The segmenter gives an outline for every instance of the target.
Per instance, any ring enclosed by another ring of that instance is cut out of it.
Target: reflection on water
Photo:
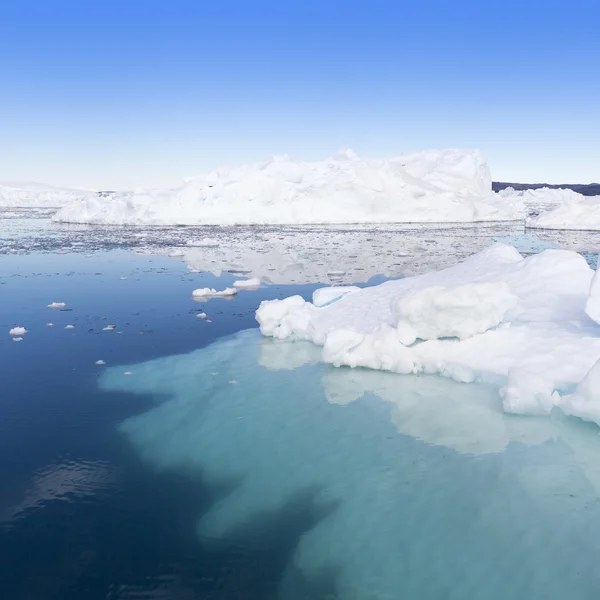
[[[392,598],[594,598],[600,582],[598,537],[600,533],[599,466],[600,439],[597,428],[555,415],[551,418],[523,418],[502,414],[494,390],[475,384],[467,385],[436,377],[401,376],[357,370],[335,369],[319,364],[309,345],[300,345],[299,355],[283,343],[260,339],[256,331],[244,332],[195,352],[108,371],[101,382],[104,389],[154,395],[158,403],[152,410],[123,422],[121,429],[147,464],[163,472],[185,473],[187,477],[201,476],[213,491],[214,501],[196,525],[199,540],[231,540],[270,514],[277,515],[302,495],[310,494],[317,518],[290,555],[277,592],[281,598],[297,599],[300,580],[314,593],[324,580],[339,599]],[[123,376],[124,370],[133,370],[134,376]]]

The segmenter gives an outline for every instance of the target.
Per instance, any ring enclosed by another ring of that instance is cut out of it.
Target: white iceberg
[[[24,328],[26,327],[18,326],[9,330],[9,335],[14,336],[19,336],[24,335],[28,331]]]
[[[280,339],[308,340],[323,347],[322,359],[331,364],[393,371],[399,373],[438,373],[466,383],[476,380],[494,383],[503,399],[505,411],[521,413],[549,413],[554,406],[566,408],[564,399],[584,378],[600,358],[600,328],[585,312],[594,273],[581,255],[569,251],[548,250],[525,259],[511,246],[495,245],[451,268],[363,289],[347,295],[330,305],[319,308],[297,296],[262,303],[256,314],[262,334]],[[434,306],[440,287],[453,291],[469,292],[463,306]],[[591,409],[570,412],[585,419],[596,414]],[[419,338],[434,338],[408,346],[404,344]],[[409,309],[399,314],[397,308],[409,302]],[[415,307],[410,306],[410,297],[419,299]],[[406,314],[411,330],[407,338]]]
[[[13,183],[7,182],[5,183],[0,183],[0,207],[45,208],[54,208],[62,207],[70,203],[83,200],[94,197],[97,193],[91,190],[69,188],[26,182],[17,182]]]
[[[53,302],[46,307],[53,309],[58,309],[66,307],[66,304],[62,302]]]
[[[548,192],[562,193],[561,201],[551,210],[527,220],[527,226],[534,228],[569,230],[600,230],[600,196],[591,196],[587,197],[569,190],[548,190]]]
[[[279,224],[455,222],[467,223],[521,219],[521,214],[501,198],[493,194],[488,166],[479,151],[450,149],[426,151],[382,159],[362,159],[348,149],[324,160],[312,162],[295,161],[285,155],[261,163],[218,169],[204,176],[191,179],[178,189],[107,194],[89,198],[60,210],[53,219],[63,222],[134,225],[202,225]]]

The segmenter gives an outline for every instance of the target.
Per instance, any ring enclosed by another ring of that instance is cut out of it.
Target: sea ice
[[[28,332],[27,331],[24,327],[17,326],[9,330],[9,335],[14,336],[18,336],[23,335]]]
[[[25,338],[18,336],[20,337],[13,337],[12,340],[14,342],[19,342],[23,340]]]
[[[213,238],[206,237],[199,240],[188,240],[186,244],[193,247],[215,247],[219,246],[219,241]]]
[[[525,258],[509,245],[495,245],[448,269],[373,286],[347,295],[327,306],[317,307],[298,296],[262,303],[255,315],[265,336],[313,341],[323,347],[322,360],[337,366],[365,367],[402,373],[437,373],[465,382],[477,380],[494,383],[503,399],[505,411],[521,413],[550,412],[554,406],[566,407],[564,398],[580,383],[600,358],[600,328],[585,314],[593,272],[581,255],[570,251],[550,250]],[[588,409],[578,414],[570,402],[570,413],[586,419],[595,413]],[[417,337],[426,340],[408,347]]]
[[[71,324],[67,325],[66,324],[65,329],[73,329],[75,326]]]
[[[197,314],[197,318],[203,319],[203,320],[207,319],[207,314],[203,312],[201,312]]]
[[[97,365],[104,365],[106,364],[105,361],[101,360],[98,360],[94,363]]]
[[[90,190],[69,188],[65,188],[35,183],[21,182],[16,183],[0,183],[0,207],[62,207],[72,202],[95,196],[96,192]]]
[[[110,324],[103,328],[103,331],[111,331],[116,329],[116,325]]]
[[[231,296],[237,294],[237,289],[233,288],[225,288],[224,290],[218,291],[213,288],[200,288],[192,291],[192,296],[200,298],[207,297],[226,297]]]

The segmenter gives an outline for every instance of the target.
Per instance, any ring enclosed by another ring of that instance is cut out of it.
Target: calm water
[[[207,232],[100,230],[54,228],[44,219],[13,213],[0,244],[0,383],[0,599],[271,599],[295,600],[597,598],[600,588],[600,442],[597,427],[561,417],[527,419],[502,414],[494,389],[432,377],[407,377],[321,365],[314,347],[260,339],[253,314],[261,300],[299,293],[307,298],[323,283],[382,279],[453,261],[448,250],[466,253],[495,239],[511,239],[527,252],[557,245],[579,249],[594,264],[597,248],[595,236],[545,238],[507,231],[447,235],[390,231],[383,242],[374,232],[264,232],[260,243],[248,243],[248,232],[217,231],[209,234],[223,240],[219,250],[185,248],[185,239],[205,237]],[[272,284],[225,301],[194,302],[189,295],[195,287],[225,287],[235,280],[232,270],[269,278]],[[22,342],[13,342],[6,332],[19,324],[29,329]],[[390,261],[383,245],[397,244],[395,261]],[[51,301],[67,302],[66,311],[45,308]],[[210,323],[195,316],[206,311]]]

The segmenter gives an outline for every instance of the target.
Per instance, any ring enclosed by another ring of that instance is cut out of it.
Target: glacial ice
[[[437,373],[463,382],[482,381],[493,383],[503,398],[505,411],[519,413],[548,413],[556,406],[569,409],[570,414],[600,423],[590,405],[582,409],[582,403],[600,406],[600,398],[585,392],[577,404],[565,399],[600,359],[600,327],[585,314],[593,304],[595,289],[590,287],[594,273],[581,255],[571,251],[549,250],[524,258],[511,246],[497,244],[450,268],[362,289],[323,307],[317,307],[297,296],[262,303],[256,314],[263,335],[281,339],[307,340],[323,347],[321,359],[336,366],[364,367],[402,373]],[[426,341],[413,343],[418,338]]]
[[[428,150],[385,159],[362,159],[350,150],[344,150],[325,160],[310,162],[295,161],[284,155],[258,164],[220,168],[204,176],[191,179],[178,189],[105,194],[88,198],[60,210],[53,218],[60,222],[131,225],[201,225],[280,224],[454,222],[510,221],[522,218],[512,205],[493,194],[488,166],[478,150]]]
[[[27,331],[24,327],[18,326],[9,330],[9,335],[14,336],[18,336],[23,335],[28,332]]]
[[[245,280],[238,280],[233,283],[233,287],[237,289],[254,290],[260,288],[261,284],[261,280],[256,277]]]
[[[600,489],[600,435],[581,421],[562,418],[525,418],[502,413],[494,386],[478,383],[466,384],[431,375],[405,375],[361,369],[337,369],[318,363],[318,349],[309,342],[288,342],[259,337],[256,331],[245,331],[187,355],[173,356],[135,365],[136,378],[124,376],[123,367],[107,369],[99,379],[102,389],[152,395],[157,404],[145,413],[127,419],[120,428],[149,467],[162,471],[172,471],[203,482],[214,490],[214,503],[199,516],[198,535],[209,542],[237,535],[300,496],[310,496],[321,519],[301,536],[277,595],[284,600],[298,599],[291,577],[294,571],[317,586],[323,573],[331,573],[339,600],[363,600],[367,598],[486,598],[490,600],[541,597],[557,600],[569,597],[593,598],[600,581],[597,568],[600,509],[597,500]]]
[[[96,193],[91,190],[68,188],[47,185],[27,182],[10,183],[0,183],[0,207],[26,207],[31,208],[36,207],[55,208],[62,207],[70,203],[93,197]]]
[[[192,296],[198,298],[224,297],[228,297],[237,294],[237,289],[233,288],[226,288],[223,290],[218,291],[213,288],[199,288],[192,291]]]

